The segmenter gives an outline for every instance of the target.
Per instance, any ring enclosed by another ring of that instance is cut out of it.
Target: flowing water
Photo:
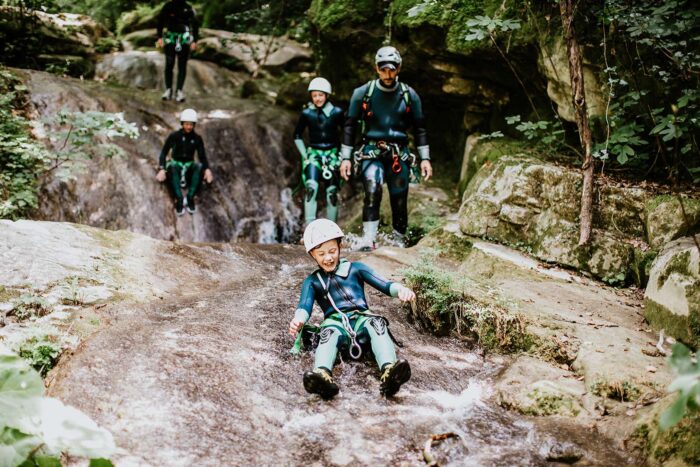
[[[112,432],[124,452],[116,459],[119,466],[140,465],[423,465],[423,449],[432,434],[451,433],[458,435],[432,447],[432,455],[444,465],[546,465],[551,448],[572,447],[584,456],[578,465],[625,465],[629,463],[608,441],[592,432],[561,423],[545,424],[507,412],[490,402],[491,380],[505,364],[503,357],[484,357],[458,340],[427,335],[405,321],[405,313],[398,302],[373,291],[367,295],[373,310],[390,318],[393,331],[406,344],[398,353],[412,364],[413,377],[391,401],[379,397],[378,373],[373,362],[340,362],[334,372],[342,392],[329,403],[303,391],[301,374],[313,366],[312,353],[294,357],[287,352],[293,343],[286,329],[295,308],[302,280],[314,269],[299,247],[275,245],[235,245],[226,247],[239,266],[237,280],[217,292],[200,292],[195,282],[185,296],[145,306],[113,308],[110,325],[84,343],[61,369],[50,388],[51,394],[84,410]]]

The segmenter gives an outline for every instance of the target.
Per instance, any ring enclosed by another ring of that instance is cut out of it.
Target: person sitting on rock
[[[326,202],[326,218],[336,221],[338,213],[338,194],[340,179],[339,173],[340,161],[338,154],[338,150],[340,142],[339,133],[343,125],[344,113],[342,109],[333,105],[328,99],[332,91],[330,82],[324,78],[318,77],[312,80],[307,88],[312,100],[301,113],[294,134],[294,142],[302,157],[302,180],[306,191],[305,196],[304,209],[305,221],[307,225],[317,217],[317,196],[321,182],[325,183]],[[309,147],[305,146],[302,134],[307,127],[309,131]]]
[[[166,140],[159,157],[159,169],[156,177],[157,181],[162,182],[166,181],[166,171],[170,187],[175,199],[175,208],[177,216],[183,216],[185,207],[191,215],[196,212],[195,197],[202,178],[202,171],[204,181],[210,184],[213,180],[213,174],[209,167],[202,138],[194,129],[198,119],[196,111],[192,109],[185,109],[181,114],[180,120],[182,125],[181,129],[171,133]],[[167,154],[172,150],[172,159],[166,163]],[[182,188],[187,187],[187,195],[183,198]],[[199,159],[199,163],[194,161],[195,151]]]
[[[189,53],[195,50],[199,32],[198,22],[193,8],[184,0],[171,0],[163,6],[158,17],[156,46],[164,49],[166,59],[165,66],[165,84],[166,90],[162,96],[163,100],[173,99],[173,73],[176,57],[178,61],[178,69],[177,84],[175,96],[177,102],[185,102],[185,96],[183,90],[186,76]]]
[[[368,284],[387,295],[398,298],[405,303],[415,299],[415,295],[411,290],[397,282],[390,282],[377,275],[371,268],[360,262],[350,262],[340,256],[341,244],[344,234],[336,223],[327,219],[317,219],[306,227],[303,238],[305,249],[317,263],[318,269],[308,276],[304,282],[298,307],[289,325],[289,332],[294,336],[300,332],[310,317],[315,302],[322,308],[325,318],[321,325],[320,339],[315,355],[315,368],[303,375],[303,385],[308,392],[318,394],[324,399],[332,399],[340,390],[332,377],[332,371],[339,348],[347,347],[351,358],[358,359],[363,353],[360,343],[368,340],[381,373],[380,380],[380,394],[386,397],[392,397],[411,376],[411,368],[406,360],[397,358],[387,320],[370,312],[364,293],[364,283]]]
[[[415,90],[398,80],[402,59],[397,49],[388,45],[379,49],[375,56],[376,71],[379,77],[354,90],[348,108],[341,151],[342,162],[340,169],[341,176],[346,180],[350,178],[357,123],[361,126],[362,146],[355,154],[355,168],[362,177],[365,191],[363,213],[363,236],[360,242],[360,250],[374,250],[379,223],[382,189],[385,179],[389,190],[394,241],[400,246],[404,246],[408,222],[407,200],[412,171],[417,171],[418,162],[423,178],[428,181],[432,173],[425,121],[421,101]],[[412,127],[420,162],[408,149],[408,129]],[[414,174],[413,179],[419,178]]]

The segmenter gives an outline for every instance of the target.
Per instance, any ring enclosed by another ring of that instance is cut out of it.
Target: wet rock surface
[[[491,403],[491,380],[508,362],[497,355],[485,359],[457,339],[428,336],[405,322],[405,311],[397,301],[368,290],[368,297],[373,310],[390,318],[394,333],[407,344],[398,353],[412,363],[413,377],[392,401],[380,398],[378,372],[373,362],[341,362],[334,371],[342,392],[330,403],[304,392],[300,375],[314,364],[311,352],[294,359],[288,352],[292,342],[286,331],[302,282],[313,266],[301,247],[277,245],[178,245],[127,232],[112,232],[81,226],[26,221],[0,224],[6,242],[0,246],[4,258],[28,272],[16,287],[41,281],[43,268],[22,267],[21,258],[31,262],[33,244],[42,241],[46,263],[56,263],[50,284],[97,269],[91,284],[122,292],[105,299],[106,307],[96,310],[103,324],[48,376],[50,394],[82,410],[111,430],[123,452],[115,461],[117,465],[324,464],[390,464],[421,465],[423,444],[435,434],[454,432],[459,438],[435,448],[450,465],[546,465],[548,454],[541,451],[542,440],[555,439],[580,445],[585,459],[596,465],[611,459],[623,466],[631,462],[609,447],[611,442],[592,431],[558,423],[523,419]],[[392,276],[403,259],[400,249],[397,255],[350,256],[352,260],[362,260],[386,276]]]
[[[291,139],[295,115],[275,107],[234,97],[223,87],[218,94],[201,95],[184,104],[161,101],[158,91],[137,91],[127,88],[61,78],[39,72],[24,72],[30,93],[35,119],[49,117],[61,110],[123,112],[126,120],[137,124],[141,134],[137,140],[121,139],[114,142],[125,150],[126,156],[88,161],[83,171],[67,182],[45,178],[40,199],[39,218],[75,222],[111,229],[126,229],[156,238],[189,241],[217,241],[246,240],[265,243],[288,239],[295,232],[299,210],[292,202],[290,188],[297,180],[297,157]],[[155,181],[158,154],[168,134],[179,128],[179,112],[189,106],[195,107],[201,116],[196,130],[203,138],[215,180],[212,185],[203,187],[198,197],[197,214],[177,218],[166,186]],[[55,128],[43,128],[43,136],[53,136]],[[48,143],[58,148],[64,142],[54,139]]]

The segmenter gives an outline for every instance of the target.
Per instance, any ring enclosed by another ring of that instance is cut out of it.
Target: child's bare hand
[[[416,296],[414,292],[408,288],[407,287],[403,287],[399,290],[398,294],[398,298],[403,302],[409,302],[415,300]]]
[[[290,323],[289,326],[289,332],[292,336],[296,336],[299,331],[300,331],[304,324],[304,322],[300,320],[293,319]]]

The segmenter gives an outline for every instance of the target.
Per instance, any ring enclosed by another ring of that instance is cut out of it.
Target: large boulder
[[[648,285],[645,294],[645,318],[657,329],[663,329],[671,335],[695,347],[700,346],[700,246],[700,235],[696,235],[695,240],[691,237],[685,237],[668,244],[658,256],[653,264]]]
[[[97,227],[129,230],[161,239],[225,242],[239,240],[270,242],[289,240],[296,234],[300,212],[291,199],[291,188],[298,180],[298,157],[293,149],[292,130],[296,115],[268,104],[238,98],[224,90],[214,95],[200,95],[195,102],[200,117],[196,131],[203,137],[214,176],[213,184],[202,189],[197,206],[198,211],[194,216],[176,217],[171,198],[165,186],[154,181],[157,158],[167,135],[179,127],[178,116],[184,105],[160,101],[160,93],[61,78],[39,72],[27,72],[25,76],[36,121],[54,115],[61,110],[123,112],[125,119],[136,124],[140,131],[138,140],[124,139],[115,141],[125,152],[125,157],[97,158],[85,162],[85,169],[67,181],[51,178],[43,179],[38,218],[83,223]],[[59,129],[52,126],[43,128],[46,135],[56,135]],[[58,147],[63,143],[55,137],[48,145]]]
[[[312,69],[313,53],[309,45],[298,42],[288,38],[244,33],[233,33],[228,31],[209,29],[200,29],[200,38],[197,44],[197,50],[193,53],[193,57],[203,60],[210,61],[232,70],[246,72],[250,74],[258,74],[261,68],[276,74],[287,71],[303,71]],[[124,40],[130,47],[141,48],[151,48],[155,45],[156,29],[135,30],[125,36]]]
[[[94,57],[97,52],[103,49],[105,40],[112,40],[111,32],[88,16],[66,13],[50,14],[39,11],[26,14],[13,7],[0,7],[0,40],[3,44],[3,62],[11,65],[23,67],[40,67],[53,70],[58,73],[89,77],[94,71]]]
[[[162,90],[163,85],[164,56],[161,52],[151,51],[128,51],[104,55],[97,64],[95,78],[99,80],[118,84],[139,89]],[[199,60],[189,60],[187,78],[184,91],[188,94],[203,95],[213,93],[228,93],[231,89],[240,87],[245,79],[245,75],[236,73],[212,63]]]
[[[538,64],[541,72],[547,80],[547,94],[557,107],[557,112],[562,119],[571,122],[575,122],[575,112],[572,100],[572,92],[569,68],[569,63],[565,44],[562,39],[558,39],[542,46],[539,53]],[[585,92],[587,109],[589,116],[601,116],[605,114],[606,106],[606,98],[603,87],[595,72],[594,68],[588,61],[583,62],[583,73],[585,85]]]
[[[649,245],[653,248],[658,249],[668,243],[681,237],[697,233],[700,229],[700,200],[685,197],[681,198],[683,205],[677,196],[663,195],[654,198],[646,205],[646,228]]]
[[[650,196],[643,190],[610,184],[596,189],[594,225],[590,246],[578,247],[581,173],[577,170],[522,154],[505,156],[484,163],[469,183],[464,193],[459,215],[462,232],[468,235],[485,237],[523,248],[538,258],[589,272],[595,276],[611,282],[624,282],[633,266],[636,251],[630,239],[643,239],[644,206]]]

